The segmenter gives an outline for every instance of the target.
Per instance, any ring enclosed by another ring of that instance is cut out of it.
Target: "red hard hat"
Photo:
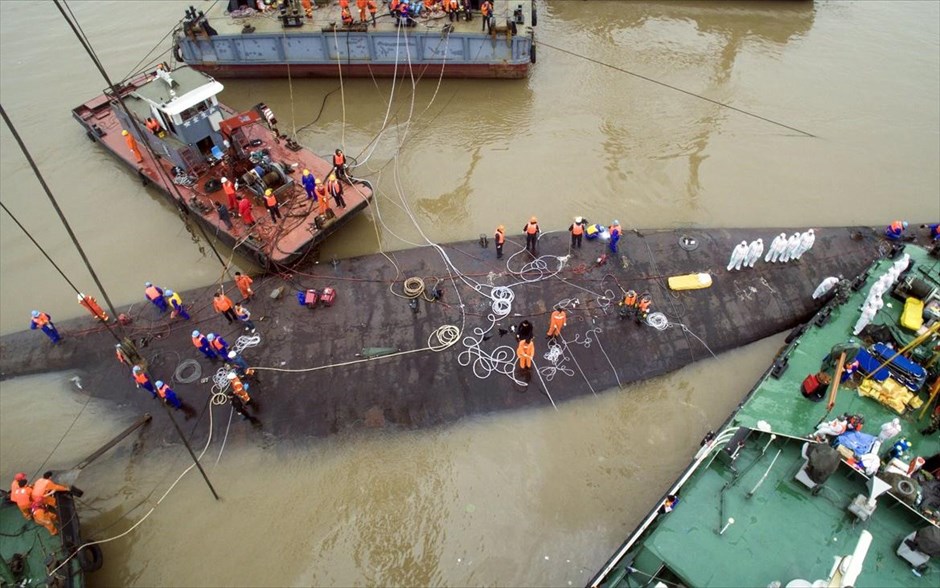
[[[26,480],[28,479],[26,474],[22,472],[15,474],[14,480]]]

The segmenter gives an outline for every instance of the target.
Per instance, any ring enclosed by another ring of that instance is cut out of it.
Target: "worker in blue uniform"
[[[39,328],[50,338],[53,344],[58,343],[61,339],[61,337],[52,321],[50,316],[46,313],[35,310],[31,312],[32,320],[31,318],[30,329],[33,330]]]
[[[929,235],[932,240],[936,241],[940,241],[940,223],[933,224],[925,224],[920,227],[929,229]]]
[[[156,306],[161,313],[168,311],[168,306],[162,289],[154,285],[149,281],[145,283],[145,295],[148,300]]]
[[[155,383],[157,393],[159,397],[172,407],[178,410],[182,409],[182,403],[181,401],[172,389],[161,380],[157,380]]]
[[[220,335],[212,333],[209,333],[206,337],[210,345],[210,347],[219,357],[225,359],[228,355],[228,342]]]
[[[312,199],[316,202],[315,186],[316,188],[316,178],[308,169],[304,169],[301,181],[307,196],[308,200]]]
[[[895,220],[885,228],[885,237],[891,240],[900,240],[903,236],[904,232],[908,227],[908,221]]]
[[[612,225],[609,228],[609,233],[610,237],[609,246],[610,252],[617,255],[618,251],[617,245],[619,241],[622,234],[622,229],[618,220],[614,220]]]
[[[212,349],[206,336],[202,335],[197,329],[192,332],[192,339],[193,345],[209,359],[214,361],[217,357],[215,353]]]
[[[227,363],[229,364],[239,377],[244,378],[249,370],[249,366],[242,356],[238,354],[234,351],[230,351],[227,355]]]

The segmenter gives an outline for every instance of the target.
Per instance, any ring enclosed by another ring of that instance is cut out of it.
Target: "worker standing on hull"
[[[46,471],[40,479],[34,482],[31,496],[32,502],[40,501],[47,505],[52,506],[56,506],[55,492],[69,492],[69,487],[58,484],[52,481],[52,471]]]
[[[908,227],[908,221],[895,220],[885,228],[885,237],[890,240],[902,240],[905,231]]]
[[[373,27],[374,29],[376,26],[376,19],[377,5],[376,0],[367,0],[367,5],[370,15]]]
[[[172,389],[162,381],[158,380],[155,384],[156,384],[157,395],[166,403],[178,410],[182,410],[183,406],[181,401]]]
[[[206,338],[209,342],[211,348],[219,357],[225,359],[228,355],[228,344],[224,338],[217,334],[213,333],[209,333]]]
[[[345,155],[341,149],[336,149],[333,158],[333,170],[339,178],[348,182],[348,180]]]
[[[250,319],[251,314],[249,310],[241,305],[237,303],[234,307],[234,311],[237,317],[240,322],[244,323],[246,330],[250,330],[250,332],[254,333],[256,329],[255,325]]]
[[[156,306],[161,313],[166,312],[168,308],[167,302],[164,296],[164,291],[150,282],[145,282],[145,297],[155,306]]]
[[[129,149],[133,154],[136,160],[136,163],[142,163],[143,159],[137,143],[135,138],[126,130],[122,130],[122,134]]]
[[[33,520],[38,524],[46,528],[52,536],[59,534],[55,524],[58,516],[53,512],[41,501],[34,501],[30,508]]]
[[[622,234],[622,229],[618,220],[614,220],[612,225],[609,228],[610,239],[609,242],[609,249],[612,254],[617,254],[618,250],[617,246]]]
[[[40,329],[49,337],[53,344],[57,344],[61,339],[61,337],[52,321],[50,316],[43,312],[34,309],[31,313],[31,317],[30,330]]]
[[[192,341],[194,346],[208,359],[213,360],[217,357],[210,346],[208,339],[197,330],[192,331]]]
[[[267,189],[265,192],[265,205],[272,219],[272,223],[276,223],[281,217],[279,210],[279,205],[276,197],[271,189]]]
[[[312,199],[317,200],[314,192],[316,184],[316,178],[312,175],[308,169],[304,169],[301,181],[307,196],[308,200]]]
[[[496,258],[500,260],[503,256],[503,249],[505,241],[504,226],[500,224],[496,229],[494,235],[494,239],[496,251]]]
[[[32,520],[32,515],[30,509],[32,503],[31,496],[33,488],[28,484],[27,475],[21,472],[16,474],[11,485],[10,500],[16,504],[24,518],[28,520]]]
[[[250,201],[246,198],[238,195],[237,200],[237,205],[239,216],[248,228],[249,228],[255,224],[255,219],[253,218]]]
[[[236,270],[234,281],[242,296],[243,302],[249,300],[254,294],[251,288],[253,282],[252,278],[237,271]]]
[[[343,196],[343,189],[335,174],[330,174],[327,186],[328,192],[335,202],[340,208],[345,209],[346,205]]]
[[[132,375],[138,388],[148,390],[155,399],[157,396],[156,391],[149,378],[140,366],[135,365],[132,369]]]
[[[168,289],[165,292],[169,304],[172,309],[171,314],[171,318],[179,316],[185,320],[190,320],[190,316],[187,311],[178,293],[176,293]]]
[[[216,311],[217,312],[224,316],[228,323],[231,324],[238,320],[233,309],[233,304],[232,300],[221,292],[217,292],[214,296],[213,301],[213,306]]]
[[[549,328],[545,339],[560,337],[562,328],[566,325],[566,313],[560,306],[556,306],[552,314],[551,315]]]
[[[234,371],[227,373],[227,378],[229,381],[231,388],[231,393],[244,403],[245,405],[250,404],[252,400],[247,392],[249,385],[242,382]]]
[[[580,249],[582,245],[583,236],[585,228],[586,222],[581,216],[576,216],[574,220],[573,224],[569,226],[569,231],[571,235],[571,240],[570,249]]]
[[[535,351],[533,340],[526,340],[524,339],[519,342],[517,349],[518,363],[520,369],[524,371],[531,369]]]
[[[532,216],[527,224],[522,228],[526,236],[526,249],[533,257],[537,257],[537,244],[540,231],[537,219],[537,217]]]
[[[236,189],[237,189],[233,183],[225,177],[221,177],[221,184],[224,192],[227,198],[228,208],[231,211],[237,211],[237,206],[238,204],[236,194]]]

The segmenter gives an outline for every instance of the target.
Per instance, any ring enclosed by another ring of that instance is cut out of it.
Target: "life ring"
[[[90,573],[99,570],[103,564],[103,555],[99,545],[95,544],[81,549],[77,555],[81,569],[86,573]]]
[[[536,62],[536,46],[533,44],[530,49],[530,62],[533,64],[537,63]]]

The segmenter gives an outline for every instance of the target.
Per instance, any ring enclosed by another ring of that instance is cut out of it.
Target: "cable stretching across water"
[[[538,45],[545,46],[556,50],[617,71],[673,90],[711,103],[769,123],[801,134],[808,137],[815,138],[817,136],[810,133],[774,120],[730,105],[663,82],[626,69],[615,65],[604,62],[594,58],[552,45],[543,41],[539,41]]]

